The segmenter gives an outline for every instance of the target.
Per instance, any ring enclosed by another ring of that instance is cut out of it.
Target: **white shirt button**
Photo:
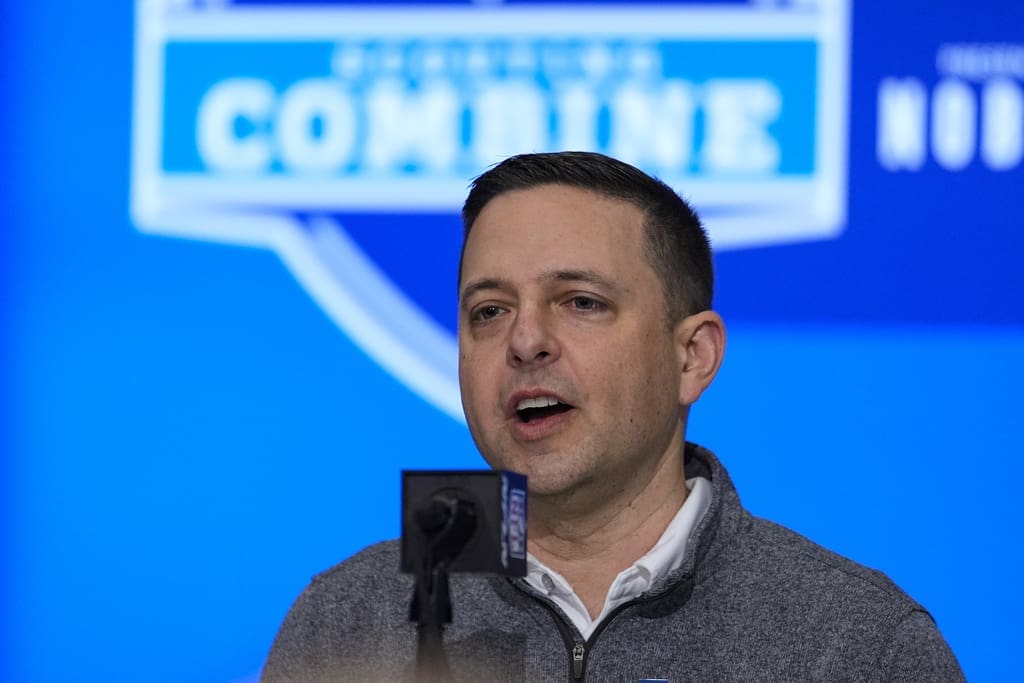
[[[541,577],[542,583],[545,589],[550,592],[555,588],[555,584],[552,578],[547,573],[543,573]]]

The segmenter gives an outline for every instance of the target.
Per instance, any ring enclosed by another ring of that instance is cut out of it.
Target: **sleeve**
[[[408,680],[412,670],[410,652],[414,652],[414,628],[408,621],[406,602],[401,597],[409,594],[406,585],[399,579],[383,584],[373,579],[373,571],[365,571],[371,563],[361,558],[316,576],[290,608],[275,638],[261,674],[261,683],[277,683],[335,681]]]
[[[261,683],[286,683],[304,681],[325,681],[330,679],[332,666],[331,642],[328,636],[332,631],[325,622],[325,605],[314,580],[294,602],[277,633],[261,674]]]
[[[954,654],[938,629],[931,615],[921,610],[913,610],[897,626],[890,640],[882,651],[880,665],[884,681],[964,681],[965,677]]]

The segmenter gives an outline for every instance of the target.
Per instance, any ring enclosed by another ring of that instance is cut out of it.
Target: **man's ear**
[[[725,326],[720,316],[712,311],[704,311],[685,318],[677,323],[675,329],[675,340],[681,368],[679,401],[682,406],[688,407],[694,403],[711,383],[716,375],[723,360],[726,340]]]

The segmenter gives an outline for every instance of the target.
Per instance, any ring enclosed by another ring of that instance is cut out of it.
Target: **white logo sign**
[[[991,171],[1008,171],[1019,168],[1024,156],[1024,44],[985,43],[979,44],[949,43],[939,47],[935,61],[939,78],[931,88],[918,77],[892,77],[883,79],[878,89],[878,121],[877,154],[879,163],[889,171],[916,171],[921,169],[930,155],[940,167],[948,171],[961,171],[977,159]]]
[[[697,205],[718,249],[825,238],[839,234],[845,223],[849,8],[845,0],[741,5],[390,6],[212,5],[138,0],[131,214],[142,231],[272,248],[330,316],[379,363],[441,409],[461,420],[454,336],[406,295],[341,225],[338,212],[458,212],[470,178],[506,156],[526,151],[582,149],[604,152],[640,166],[670,184]]]

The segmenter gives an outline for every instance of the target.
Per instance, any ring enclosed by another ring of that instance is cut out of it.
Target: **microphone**
[[[416,676],[418,683],[439,683],[450,680],[450,672],[443,641],[444,625],[452,622],[452,609],[448,576],[450,572],[479,573],[518,577],[526,576],[526,476],[506,471],[406,471],[402,473],[402,512],[401,571],[416,577],[409,613],[410,620],[417,623]]]
[[[514,472],[485,470],[403,470],[402,475],[402,511],[401,572],[417,574],[427,559],[444,565],[448,572],[492,574],[511,577],[526,576],[527,518],[526,476]]]

